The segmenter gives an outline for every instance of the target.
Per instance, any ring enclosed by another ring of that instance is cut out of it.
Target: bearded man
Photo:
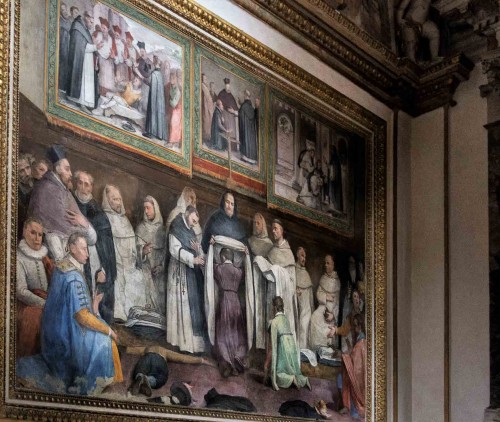
[[[116,260],[116,269],[117,273],[114,285],[115,302],[114,311],[114,318],[122,321],[126,321],[128,317],[129,311],[133,306],[145,306],[147,301],[146,298],[146,289],[142,271],[136,267],[137,259],[136,237],[131,224],[125,213],[125,209],[120,191],[116,186],[110,185],[106,185],[103,194],[103,198],[102,207],[108,218],[110,223],[113,236]]]
[[[47,296],[48,284],[53,268],[53,262],[47,257],[48,251],[46,246],[42,244],[43,232],[42,224],[36,219],[30,218],[24,223],[23,232],[23,238],[19,243],[17,251],[17,266],[16,297],[18,302],[17,313],[17,335],[16,348],[17,356],[27,356],[36,354],[39,350],[41,316]]]
[[[83,171],[75,171],[76,188],[74,194],[75,199],[78,206],[83,215],[87,218],[94,228],[97,234],[97,240],[95,245],[89,245],[89,261],[84,265],[84,269],[87,280],[90,281],[89,287],[91,294],[95,293],[96,289],[105,294],[99,306],[99,312],[102,317],[108,324],[113,322],[114,296],[114,282],[116,278],[116,259],[111,225],[106,214],[101,207],[93,197],[93,193],[94,179],[90,173]],[[100,284],[96,287],[96,282]]]
[[[54,145],[48,149],[48,158],[53,164],[54,171],[48,171],[33,189],[28,211],[28,215],[39,220],[43,225],[47,245],[52,256],[56,260],[62,260],[66,253],[67,238],[76,231],[85,233],[87,244],[95,245],[97,238],[95,230],[81,212],[71,192],[72,186],[72,174],[70,164],[66,157],[65,151],[61,145]]]
[[[294,255],[287,240],[284,237],[284,230],[283,223],[278,219],[274,219],[272,225],[272,232],[274,244],[268,254],[267,258],[257,256],[254,260],[254,282],[256,299],[256,335],[257,348],[263,348],[265,343],[266,323],[273,318],[272,299],[276,296],[280,296],[283,300],[285,314],[287,318],[292,335],[296,340],[296,331],[298,314],[297,309],[296,287],[295,260]]]

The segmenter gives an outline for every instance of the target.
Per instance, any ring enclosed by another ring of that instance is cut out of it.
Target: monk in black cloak
[[[104,295],[99,305],[99,312],[102,318],[109,324],[114,323],[114,283],[117,275],[115,250],[111,226],[107,216],[92,195],[93,179],[91,175],[82,171],[75,172],[76,186],[74,196],[79,209],[92,225],[97,234],[97,240],[95,245],[101,266],[105,274],[105,282],[97,285],[97,294],[102,292]],[[84,266],[84,270],[87,280],[92,280],[96,275],[91,273],[90,258]]]
[[[65,3],[60,3],[60,13],[59,22],[60,26],[59,35],[59,68],[58,73],[59,89],[64,91],[66,90],[67,72],[70,38],[70,31],[72,23],[71,18],[68,7]]]
[[[222,195],[219,208],[208,220],[204,229],[201,245],[204,253],[207,253],[212,236],[217,236],[219,235],[226,236],[239,241],[247,245],[247,238],[245,230],[238,217],[238,209],[234,199],[234,195],[228,191]]]
[[[239,127],[240,145],[241,159],[251,164],[257,164],[258,158],[258,118],[260,99],[256,97],[255,104],[255,108],[254,108],[250,99],[250,92],[245,89],[245,99],[239,110]]]
[[[99,88],[97,71],[95,64],[95,53],[102,45],[102,41],[95,46],[90,31],[93,25],[93,17],[89,12],[85,12],[83,18],[80,14],[71,24],[68,54],[67,69],[66,91],[68,99],[79,104],[82,110],[88,113],[90,108],[96,108],[99,96],[98,89]]]
[[[169,252],[171,256],[169,261],[167,285],[167,342],[174,346],[178,346],[180,350],[192,353],[205,352],[205,344],[208,339],[207,324],[205,315],[204,292],[204,278],[200,267],[204,265],[204,260],[200,253],[199,247],[193,227],[198,223],[199,216],[197,210],[190,204],[184,213],[179,213],[171,223],[169,231]]]

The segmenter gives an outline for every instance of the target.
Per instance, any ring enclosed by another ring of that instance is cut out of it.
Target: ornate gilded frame
[[[47,78],[45,92],[46,96],[45,103],[46,113],[53,124],[68,128],[76,133],[83,131],[97,141],[111,143],[138,153],[187,174],[191,174],[191,148],[192,138],[190,108],[189,101],[182,101],[182,145],[179,152],[165,147],[142,136],[137,135],[103,122],[94,116],[89,116],[62,103],[58,91],[58,56],[59,22],[58,18],[59,0],[47,1],[48,30],[47,34],[46,57]],[[143,14],[139,13],[137,9],[116,0],[104,0],[103,3],[122,15],[146,28],[174,44],[182,50],[181,69],[183,73],[182,82],[182,98],[189,98],[191,90],[191,74],[190,70],[191,56],[191,42],[185,37]]]
[[[246,66],[249,60],[256,62],[255,73],[264,80],[269,81],[274,88],[286,93],[295,87],[315,98],[314,102],[325,106],[343,116],[371,138],[367,154],[365,247],[367,282],[367,305],[368,359],[370,363],[367,375],[366,407],[367,421],[379,422],[387,420],[387,260],[386,237],[387,196],[386,183],[386,145],[387,131],[386,122],[244,33],[229,23],[222,20],[190,0],[158,0],[158,4],[181,18],[177,18],[151,3],[143,0],[123,0],[128,4],[185,35],[189,35],[190,39],[222,55],[231,54],[232,62]],[[15,360],[11,338],[16,314],[11,300],[14,284],[11,275],[15,273],[15,206],[17,199],[17,159],[19,140],[19,76],[20,0],[0,0],[0,130],[1,134],[0,157],[5,165],[1,167],[1,215],[0,234],[3,252],[0,259],[0,270],[2,285],[0,292],[0,359],[5,376],[0,378],[0,416],[24,419],[51,420],[63,417],[72,420],[90,420],[109,421],[166,418],[173,420],[189,419],[194,420],[198,417],[227,419],[233,417],[232,413],[199,409],[169,407],[167,415],[165,407],[86,397],[58,396],[35,392],[16,392],[13,371]],[[237,416],[242,420],[284,420],[278,417],[244,414]],[[230,45],[240,53],[228,53],[223,45]],[[266,68],[272,70],[277,77],[266,72]],[[191,22],[196,28],[187,24],[184,20]]]

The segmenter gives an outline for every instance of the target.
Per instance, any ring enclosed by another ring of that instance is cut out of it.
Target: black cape
[[[99,306],[99,311],[101,316],[108,324],[113,322],[114,298],[114,284],[117,275],[115,250],[112,232],[110,223],[106,214],[94,199],[86,203],[82,203],[75,194],[75,199],[79,209],[92,225],[97,233],[97,238],[96,247],[101,265],[106,274],[106,282],[102,284],[97,284],[99,292],[103,292],[104,296]],[[84,269],[87,280],[93,279],[97,274],[91,274],[89,261],[84,265]],[[89,286],[90,291],[92,286]]]
[[[240,396],[235,396],[223,394],[219,394],[215,388],[213,388],[207,392],[204,397],[206,404],[206,408],[212,408],[242,412],[256,412],[257,410],[252,402],[248,398]]]
[[[241,154],[252,160],[258,161],[258,109],[254,108],[250,100],[246,99],[240,108],[238,117],[239,125],[239,136],[241,148],[240,149]]]
[[[69,54],[70,35],[70,31],[72,23],[70,19],[64,18],[61,14],[60,19],[59,44],[59,64],[58,77],[59,89],[66,90],[68,60]]]
[[[220,235],[226,236],[239,241],[247,245],[247,238],[245,230],[238,217],[238,211],[236,201],[234,207],[234,212],[232,217],[227,216],[224,210],[224,194],[221,198],[218,210],[210,217],[205,226],[201,244],[204,252],[207,253],[211,237],[213,236]]]
[[[82,81],[83,66],[85,54],[85,49],[87,44],[93,44],[92,36],[84,23],[81,14],[73,22],[71,26],[70,33],[67,67],[67,82],[66,89],[67,95],[73,98],[80,98]],[[97,101],[99,97],[98,92],[98,82],[97,71],[94,71],[95,91],[95,103],[94,108],[97,107]]]

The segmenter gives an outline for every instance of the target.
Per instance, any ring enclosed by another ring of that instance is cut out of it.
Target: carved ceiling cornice
[[[387,46],[373,38],[322,0],[231,0],[241,7],[283,34],[389,106],[399,108],[413,116],[417,116],[446,104],[453,104],[453,95],[457,87],[462,81],[467,80],[474,64],[461,54],[448,58],[428,67],[422,67],[405,58],[400,58]]]

